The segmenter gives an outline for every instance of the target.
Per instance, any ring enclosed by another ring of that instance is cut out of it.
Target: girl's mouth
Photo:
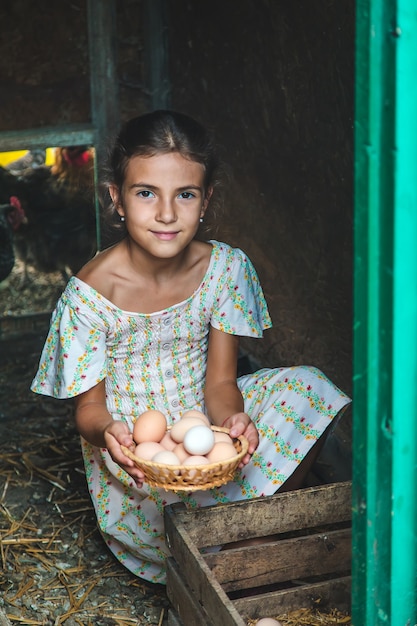
[[[166,232],[152,231],[154,236],[159,239],[165,241],[169,241],[173,239],[177,236],[178,232],[179,231]]]

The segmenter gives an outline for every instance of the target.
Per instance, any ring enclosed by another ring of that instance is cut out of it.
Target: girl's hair
[[[177,152],[184,157],[198,163],[202,164],[204,168],[204,189],[206,193],[210,187],[215,192],[220,180],[220,165],[215,146],[210,132],[194,119],[182,113],[166,110],[159,110],[133,118],[126,122],[122,127],[111,152],[108,166],[106,187],[112,184],[122,190],[127,166],[131,158],[137,156],[149,157],[166,153]],[[124,226],[120,221],[107,193],[106,221],[117,230],[125,232]],[[217,203],[217,193],[213,193],[210,206]]]

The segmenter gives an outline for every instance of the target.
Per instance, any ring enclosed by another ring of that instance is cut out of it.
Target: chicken
[[[27,268],[29,264],[39,271],[48,273],[60,271],[66,281],[69,273],[75,273],[96,253],[96,231],[94,177],[94,155],[92,150],[87,147],[56,148],[56,160],[53,166],[41,165],[35,168],[30,167],[22,171],[11,180],[4,171],[0,173],[0,187],[6,187],[8,192],[19,198],[26,217],[14,233],[14,247],[17,257],[23,261],[25,267],[24,282],[28,281]],[[5,192],[0,190],[0,202]]]
[[[42,149],[34,149],[29,151],[23,156],[11,162],[6,165],[6,169],[13,174],[17,175],[23,171],[29,168],[36,168],[45,163],[46,155],[46,150]]]
[[[8,277],[12,270],[15,262],[14,243],[14,233],[24,221],[25,216],[19,201],[16,197],[10,197],[10,204],[0,204],[0,283]]]

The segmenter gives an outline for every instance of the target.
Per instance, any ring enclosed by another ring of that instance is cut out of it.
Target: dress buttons
[[[163,320],[163,324],[166,326],[168,326],[171,322],[171,318],[166,318]]]
[[[179,405],[179,401],[177,400],[173,400],[171,403],[172,406],[174,407],[178,407]]]
[[[165,350],[169,350],[170,346],[170,343],[165,343],[163,344],[162,345],[162,349]]]
[[[173,375],[173,371],[168,369],[168,370],[165,371],[165,375],[167,378],[171,378]]]

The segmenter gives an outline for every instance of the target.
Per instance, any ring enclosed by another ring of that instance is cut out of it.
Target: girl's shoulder
[[[77,273],[76,277],[99,293],[105,297],[109,296],[115,267],[120,266],[122,251],[119,243],[99,252]]]

